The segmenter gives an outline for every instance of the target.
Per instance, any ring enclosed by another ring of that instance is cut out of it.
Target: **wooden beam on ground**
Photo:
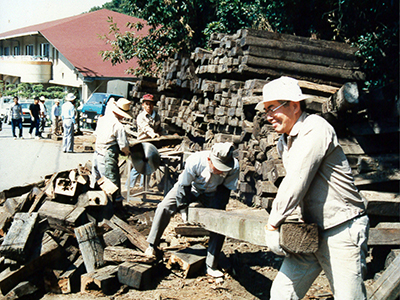
[[[116,246],[109,246],[104,249],[104,260],[110,262],[119,263],[124,262],[128,262],[145,263],[150,264],[154,262],[156,257],[152,256],[148,256],[141,252],[133,250],[128,248]]]
[[[28,212],[31,213],[34,211],[35,211],[36,207],[42,200],[46,193],[46,190],[51,186],[52,186],[54,181],[58,174],[57,172],[55,173],[54,173],[46,184],[41,193],[35,197],[34,203],[33,203]]]
[[[361,195],[366,199],[368,203],[367,208],[367,214],[372,215],[398,217],[400,210],[400,195],[397,193],[393,193],[374,191],[370,191],[364,190],[360,191]]]
[[[60,228],[65,231],[72,231],[72,227],[80,226],[86,221],[87,221],[84,214],[85,208],[73,205],[55,202],[56,201],[47,201],[39,208],[38,213],[41,219],[47,218],[49,224],[51,228]],[[68,226],[70,229],[68,230]]]
[[[19,299],[25,296],[35,293],[38,289],[37,287],[32,284],[28,281],[25,281],[20,283],[3,297],[2,300],[10,300]]]
[[[106,220],[107,224],[112,228],[114,229],[116,228],[120,228],[125,234],[131,243],[136,247],[142,251],[145,252],[149,244],[147,242],[145,237],[132,226],[128,224],[116,216],[114,215],[110,220]]]
[[[74,293],[79,292],[80,288],[80,279],[82,274],[86,273],[86,269],[84,263],[83,257],[79,256],[75,262],[62,274],[60,276],[58,281],[58,285],[60,289],[63,294]]]
[[[168,269],[172,269],[174,264],[178,264],[184,273],[184,278],[191,277],[198,273],[200,269],[204,266],[207,253],[207,251],[205,247],[199,244],[194,245],[194,246],[183,249],[172,253],[166,266]]]
[[[93,271],[82,275],[81,278],[81,292],[89,292],[92,290],[100,291],[107,295],[110,295],[114,293],[118,290],[120,285],[117,278],[118,266],[110,265]]]
[[[3,242],[0,247],[0,251],[1,255],[19,262],[25,262],[27,257],[28,251],[29,242],[33,240],[30,238],[33,231],[38,218],[38,213],[17,213],[15,216],[11,226]]]
[[[210,232],[202,227],[197,225],[183,224],[179,224],[175,229],[176,234],[183,236],[197,237],[200,236],[209,236]]]
[[[82,254],[84,261],[86,269],[89,273],[99,268],[104,266],[104,262],[103,255],[104,250],[99,238],[96,233],[96,229],[94,223],[88,223],[79,227],[75,228],[74,233],[75,231],[76,238],[79,244],[79,248]]]
[[[376,281],[368,290],[368,300],[381,300],[383,299],[388,300],[397,300],[400,296],[400,256],[397,256],[396,258]]]
[[[125,262],[120,264],[118,268],[118,272],[117,274],[119,282],[128,286],[135,289],[144,289],[151,285],[152,273],[153,266],[144,264],[129,262]]]

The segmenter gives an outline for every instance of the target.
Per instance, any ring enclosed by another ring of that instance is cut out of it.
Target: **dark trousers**
[[[36,129],[35,134],[36,136],[40,136],[39,132],[39,128],[40,120],[39,118],[35,118],[35,119],[33,122],[31,119],[31,123],[29,131],[30,134],[32,134],[33,130],[34,127]]]
[[[11,121],[12,131],[13,137],[16,137],[15,128],[18,127],[19,129],[19,137],[22,137],[22,118],[18,118],[20,119],[12,119]]]

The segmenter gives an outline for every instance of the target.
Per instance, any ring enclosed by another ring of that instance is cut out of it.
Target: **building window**
[[[13,54],[16,55],[20,55],[20,47],[18,46],[14,46],[14,50]]]
[[[10,55],[10,48],[8,47],[4,47],[3,50],[3,55],[6,56]]]
[[[26,55],[28,55],[33,56],[34,54],[34,48],[32,44],[30,45],[26,45]]]
[[[42,43],[40,46],[40,55],[43,57],[49,57],[49,44],[47,43]]]

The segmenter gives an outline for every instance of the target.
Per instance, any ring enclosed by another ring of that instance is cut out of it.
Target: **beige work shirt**
[[[319,116],[303,113],[293,127],[289,135],[284,134],[280,138],[277,146],[286,171],[286,175],[281,184],[273,204],[269,220],[270,225],[277,227],[299,206],[304,221],[308,223],[316,223],[323,229],[331,228],[364,213],[366,208],[366,203],[356,188],[348,161],[338,141],[334,129],[326,120]]]
[[[160,134],[161,130],[161,121],[160,117],[155,110],[151,115],[147,113],[143,110],[137,117],[137,121],[138,133],[137,139],[155,138],[156,134]]]

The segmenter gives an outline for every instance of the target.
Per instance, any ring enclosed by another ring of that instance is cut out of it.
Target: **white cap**
[[[303,94],[297,80],[290,77],[283,76],[264,85],[263,90],[263,100],[256,105],[255,109],[260,111],[264,111],[264,103],[273,101],[282,100],[297,102],[304,100],[309,97]]]
[[[212,146],[210,156],[211,161],[215,168],[219,170],[220,171],[225,172],[229,171],[233,168],[234,164],[233,154],[234,148],[232,143],[226,142],[224,143],[217,143]]]

